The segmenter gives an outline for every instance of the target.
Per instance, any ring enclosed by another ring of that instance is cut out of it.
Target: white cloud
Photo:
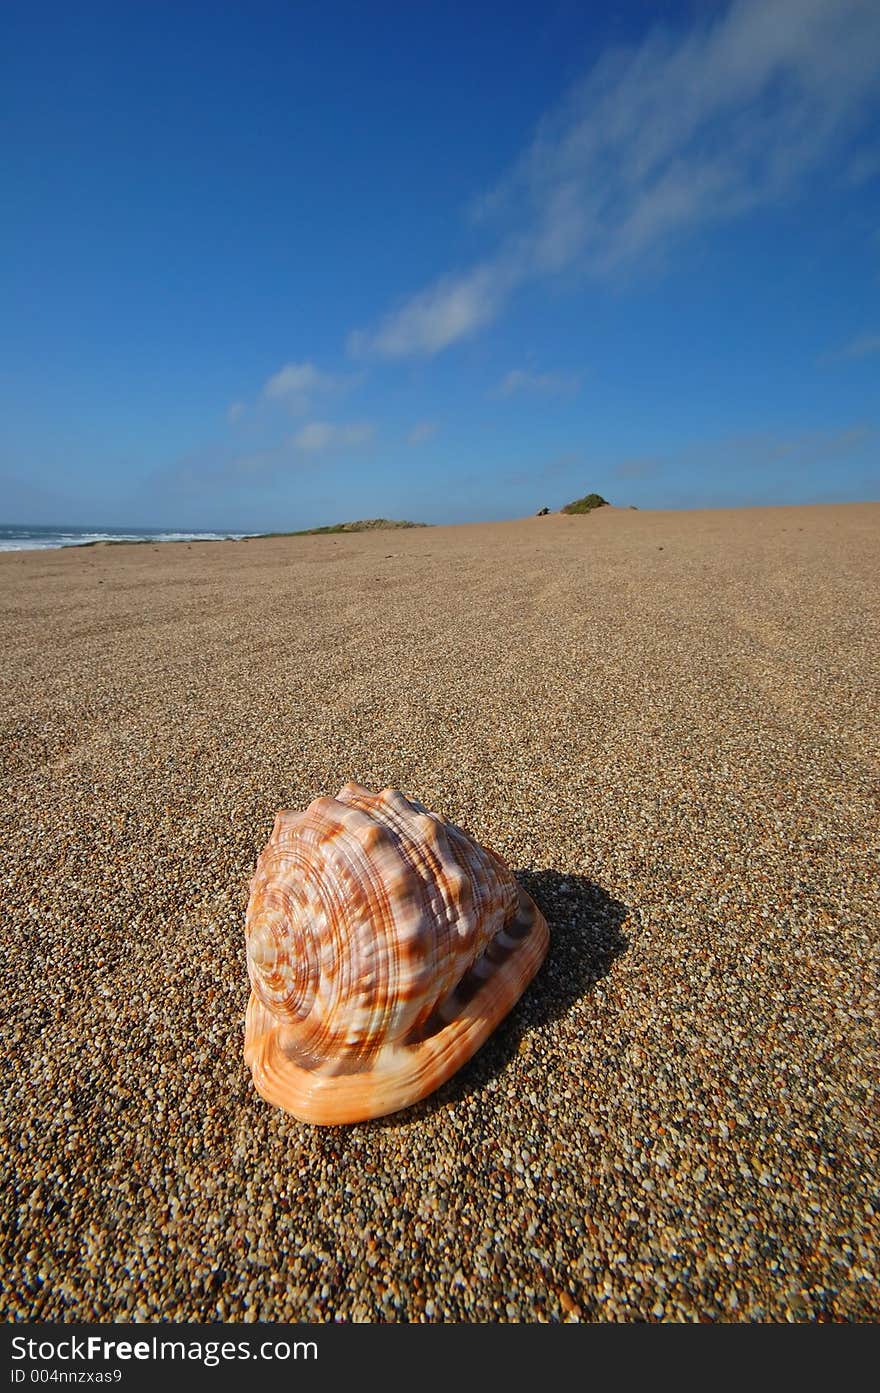
[[[538,373],[527,370],[516,369],[509,372],[494,391],[496,395],[509,397],[519,393],[545,395],[572,395],[580,388],[580,375],[571,373]]]
[[[464,274],[447,275],[408,301],[403,307],[387,316],[373,335],[355,331],[349,336],[348,349],[355,356],[374,356],[391,358],[434,354],[458,340],[471,334],[494,318],[521,273],[514,257],[504,256],[495,263],[479,266]]]
[[[480,200],[480,222],[498,228],[494,252],[473,268],[440,277],[387,316],[374,331],[351,334],[348,347],[355,354],[388,358],[435,354],[491,323],[520,284],[577,267],[599,277],[654,253],[702,225],[723,221],[796,193],[808,174],[840,153],[845,141],[870,119],[880,90],[880,6],[872,0],[740,0],[683,32],[655,28],[638,47],[609,49],[543,122],[510,174]]]
[[[374,436],[374,428],[371,423],[362,422],[339,425],[325,422],[313,421],[304,426],[293,438],[291,442],[295,449],[307,453],[319,453],[340,449],[357,447],[368,443]]]
[[[417,423],[410,431],[407,436],[407,443],[412,446],[417,446],[426,442],[434,436],[438,429],[437,422],[425,421]]]
[[[318,370],[312,362],[287,363],[265,383],[262,392],[264,398],[282,403],[297,414],[305,414],[315,396],[327,394],[339,388],[341,384],[339,378]]]

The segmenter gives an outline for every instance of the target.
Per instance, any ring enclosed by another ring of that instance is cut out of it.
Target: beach
[[[34,1321],[399,1321],[872,1320],[880,1314],[878,927],[880,923],[880,503],[684,512],[604,508],[583,516],[328,536],[109,546],[0,554],[3,794],[3,1099],[0,1120],[1,1318]],[[313,1128],[263,1102],[243,1061],[248,881],[279,809],[300,808],[349,781],[399,788],[499,852],[543,910],[551,930],[549,958],[524,997],[479,1053],[440,1090],[401,1114],[352,1127]]]

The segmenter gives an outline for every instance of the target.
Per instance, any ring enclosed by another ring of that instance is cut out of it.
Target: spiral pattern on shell
[[[346,1085],[330,1081],[359,1078],[361,1090],[380,1094],[354,1108],[362,1115],[379,1115],[436,1086],[432,1074],[457,1069],[467,1036],[469,1054],[500,1002],[486,989],[495,975],[513,1004],[546,951],[546,925],[501,858],[417,802],[390,788],[378,794],[349,782],[335,798],[317,797],[304,812],[280,812],[251,882],[246,924],[248,972],[252,988],[246,1054],[262,1093],[310,1120],[350,1120],[311,1115],[300,1094],[339,1095],[339,1105],[350,1113],[355,1103],[341,1101]],[[481,995],[486,999],[479,1019],[466,1005]],[[527,976],[510,970],[517,949]],[[296,1081],[290,1099],[282,1077]],[[389,1081],[407,1075],[403,1090]]]

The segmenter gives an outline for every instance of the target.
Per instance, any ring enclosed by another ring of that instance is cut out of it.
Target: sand
[[[1,555],[3,820],[2,1189],[4,1318],[38,1320],[862,1320],[878,1316],[878,822],[880,818],[880,504],[684,513],[614,510],[490,525],[214,544],[121,546]],[[255,1092],[241,1055],[247,993],[242,925],[249,877],[279,807],[298,807],[349,779],[401,788],[501,852],[545,911],[553,935],[547,963],[518,1007],[471,1063],[435,1095],[392,1120],[319,1130],[269,1107]]]

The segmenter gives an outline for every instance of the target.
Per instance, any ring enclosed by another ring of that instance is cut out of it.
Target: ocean
[[[52,549],[104,541],[157,542],[237,540],[260,534],[207,531],[177,531],[162,529],[64,527],[9,525],[0,527],[0,552],[36,549]]]

